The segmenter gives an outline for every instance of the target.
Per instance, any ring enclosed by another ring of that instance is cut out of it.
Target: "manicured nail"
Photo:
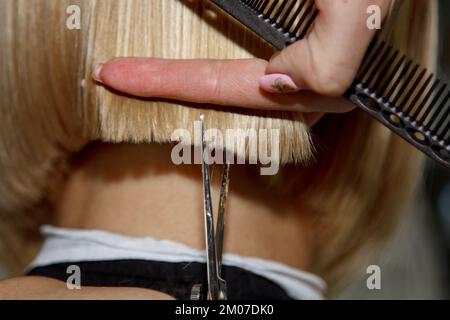
[[[92,78],[96,81],[100,83],[103,83],[101,79],[100,80],[100,75],[104,65],[103,63],[96,63],[93,67],[93,69]]]
[[[263,90],[274,93],[291,93],[300,91],[300,89],[294,82],[290,77],[284,74],[269,74],[261,77],[260,82],[260,86]]]

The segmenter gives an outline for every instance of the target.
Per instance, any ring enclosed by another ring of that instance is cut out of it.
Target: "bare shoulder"
[[[0,281],[0,300],[13,300],[17,299],[22,300],[60,300],[117,300],[127,299],[150,300],[172,300],[173,297],[157,291],[147,289],[135,288],[103,287],[83,287],[78,290],[72,290],[68,289],[65,282],[60,281],[44,277],[28,276],[23,276]]]

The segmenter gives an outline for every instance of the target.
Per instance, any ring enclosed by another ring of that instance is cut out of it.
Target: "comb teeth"
[[[373,97],[377,98],[389,106],[390,111],[384,110],[384,117],[394,125],[406,128],[410,137],[420,144],[432,146],[439,155],[448,157],[450,137],[449,129],[450,121],[450,91],[447,85],[425,69],[420,67],[404,55],[400,55],[398,50],[394,50],[383,41],[375,39],[372,43],[365,57],[364,62],[355,80],[361,86]]]
[[[293,43],[305,37],[310,29],[318,13],[314,0],[210,0],[222,9],[249,28],[276,48],[280,50]]]
[[[240,0],[245,4],[252,9],[257,12],[259,16],[277,28],[282,32],[297,40],[303,38],[310,28],[318,13],[314,0]]]
[[[344,96],[356,105],[367,112],[379,121],[420,150],[444,166],[450,169],[450,92],[447,85],[437,78],[431,73],[403,55],[385,42],[375,38],[370,45],[354,83]],[[313,0],[210,0],[276,48],[280,50],[307,35],[318,13]]]

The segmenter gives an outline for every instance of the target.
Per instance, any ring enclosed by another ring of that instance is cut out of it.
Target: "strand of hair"
[[[416,63],[413,69],[412,69],[408,75],[407,79],[402,83],[401,87],[397,92],[395,96],[395,98],[393,98],[392,103],[395,105],[397,105],[398,100],[399,100],[405,91],[408,85],[412,80],[416,73],[419,67],[418,63],[417,65]]]
[[[440,134],[440,133],[442,130],[440,128],[445,126],[445,124],[448,120],[450,123],[450,116],[449,111],[450,105],[448,104],[450,97],[450,90],[449,90],[439,106],[438,109],[442,109],[443,114],[442,118],[437,124],[435,129],[436,134]],[[446,132],[445,130],[442,132]]]
[[[444,136],[444,140],[448,145],[450,138],[450,116],[448,116],[447,119],[447,124],[444,128],[442,132],[443,132]],[[448,107],[447,109],[447,116],[448,114]]]
[[[283,0],[283,1],[277,9],[277,11],[272,18],[272,19],[277,26],[280,26],[280,24],[281,23],[277,22],[282,15],[283,11],[286,7],[287,3],[288,5],[289,0]]]
[[[288,32],[292,33],[290,32],[297,18],[300,14],[304,7],[307,1],[308,0],[302,0],[298,5],[298,6],[295,11],[292,15],[289,21],[285,26],[285,30]]]
[[[303,24],[305,20],[311,12],[315,6],[314,0],[313,2],[312,0],[309,6],[308,6],[294,29],[291,33],[292,36],[296,36],[298,32]]]
[[[286,11],[286,13],[281,20],[280,19],[279,25],[285,27],[286,29],[286,22],[292,12],[295,5],[296,5],[297,1],[291,1],[289,6]]]
[[[414,91],[416,90],[423,78],[427,72],[426,68],[418,75],[415,82],[413,84],[411,81],[412,79],[408,81],[406,81],[406,86],[411,85],[408,91],[405,91],[406,93],[403,98],[401,102],[399,102],[398,106],[402,108],[402,110],[406,108],[406,104],[413,95]],[[411,100],[417,99],[418,95],[416,95],[416,97]],[[418,94],[421,90],[419,89]],[[423,89],[423,88],[424,87],[420,88]]]
[[[273,12],[274,11],[277,4],[277,2],[275,1],[273,1],[271,6],[269,8],[264,14],[263,12],[263,16],[265,19],[272,20],[270,19]]]
[[[375,62],[378,57],[384,49],[386,42],[382,41],[377,48],[370,57],[371,58],[367,58],[362,68],[359,69],[362,70],[358,73],[357,80],[359,80],[365,84],[364,79],[372,66]]]
[[[405,76],[409,70],[412,64],[412,60],[408,60],[408,62],[403,65],[402,69],[399,73],[397,78],[393,84],[392,85],[389,91],[386,95],[385,97],[387,101],[391,101],[392,96],[402,80]]]
[[[386,60],[387,56],[388,56],[392,49],[392,46],[390,46],[384,50],[384,53],[379,57],[378,63],[374,66],[371,67],[371,71],[365,80],[365,82],[370,88],[371,86],[370,85],[375,77],[379,71],[382,65]]]
[[[410,69],[412,62],[411,60],[408,60],[408,62],[403,64],[401,70],[396,77],[396,79],[390,87],[389,91],[388,92],[385,96],[386,101],[391,101],[393,94],[396,93],[401,81],[402,81],[407,73]]]
[[[444,108],[445,105],[448,100],[448,95],[447,93],[447,98],[443,100],[440,106],[439,106],[431,117],[429,121],[428,120],[429,124],[427,127],[431,128],[430,129],[434,128],[433,131],[435,131],[439,129],[438,124],[440,123],[435,123],[439,121],[436,121],[440,112],[438,111],[445,111],[446,108]],[[437,125],[434,125],[435,124]]]
[[[442,94],[445,89],[445,85],[444,83],[440,90],[436,93],[430,103],[428,103],[428,100],[432,97],[434,92],[438,88],[440,83],[441,83],[441,80],[437,79],[433,84],[428,93],[422,100],[422,101],[419,106],[413,112],[410,117],[414,119],[419,123],[422,123],[422,119],[427,119],[423,117],[428,115],[431,111],[433,109],[433,105],[438,101]]]
[[[430,121],[434,123],[436,119],[433,120],[437,114],[438,115],[440,111],[439,107],[437,108],[433,107],[439,102],[439,100],[442,96],[447,86],[444,82],[441,86],[441,87],[437,93],[433,98],[430,104],[429,104],[425,107],[423,109],[419,109],[419,108],[413,113],[411,117],[415,119],[419,123],[423,123],[428,122]],[[432,119],[427,120],[430,115]]]
[[[389,60],[387,62],[380,73],[375,82],[371,87],[376,91],[379,93],[380,93],[380,85],[388,80],[388,77],[385,76],[394,63],[400,51],[396,50]]]
[[[308,21],[305,26],[305,27],[299,36],[300,39],[304,38],[309,31],[311,26],[315,20],[319,12],[316,8]]]
[[[384,82],[380,85],[379,92],[385,99],[387,102],[388,100],[388,99],[385,94],[386,91],[390,84],[392,84],[401,67],[405,60],[406,59],[404,55],[403,56],[402,55],[397,63],[386,78]]]
[[[414,107],[423,95],[426,89],[433,78],[434,76],[435,75],[431,74],[429,76],[422,85],[419,89],[417,89],[424,76],[426,75],[426,69],[421,72],[413,84],[412,84],[410,89],[404,98],[400,105],[404,111],[405,114],[409,114],[414,108]],[[410,99],[413,95],[414,91],[417,91],[414,97],[415,98]],[[410,101],[410,103],[407,107],[407,103],[409,99]]]

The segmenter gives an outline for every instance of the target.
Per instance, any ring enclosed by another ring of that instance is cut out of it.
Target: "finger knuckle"
[[[352,81],[352,77],[344,70],[339,70],[339,68],[328,68],[326,69],[322,69],[316,72],[316,76],[312,79],[314,80],[310,84],[313,90],[321,94],[329,96],[342,96],[351,85]]]

